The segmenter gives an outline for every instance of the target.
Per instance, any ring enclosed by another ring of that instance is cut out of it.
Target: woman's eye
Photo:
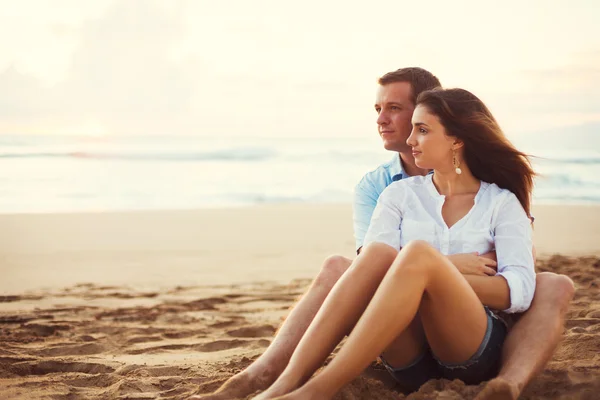
[[[423,128],[419,128],[419,132],[425,134],[423,133],[427,133],[427,131]]]

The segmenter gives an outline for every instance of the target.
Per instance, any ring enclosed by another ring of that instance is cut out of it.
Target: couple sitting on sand
[[[208,400],[243,398],[264,389],[255,399],[330,399],[378,357],[404,390],[414,390],[431,378],[460,379],[471,385],[490,380],[476,398],[480,399],[516,399],[533,376],[543,368],[560,340],[566,310],[575,290],[570,278],[550,273],[535,274],[530,203],[534,172],[526,155],[516,149],[506,138],[489,110],[477,97],[464,89],[442,89],[437,77],[420,68],[403,68],[380,77],[375,107],[380,135],[387,150],[397,152],[392,161],[365,175],[356,188],[354,207],[354,227],[358,257],[354,261],[340,256],[328,257],[314,282],[289,315],[268,349],[250,367],[231,378],[215,393],[194,398]],[[346,334],[348,338],[330,364],[310,380]],[[512,313],[521,314],[508,332],[505,316]]]

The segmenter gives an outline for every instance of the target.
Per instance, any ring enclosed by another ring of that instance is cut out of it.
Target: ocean
[[[363,175],[392,157],[392,153],[384,151],[378,138],[255,138],[221,139],[200,137],[148,136],[117,136],[95,137],[77,136],[3,135],[0,139],[0,213],[99,212],[103,211],[232,207],[271,203],[351,203],[353,187]],[[533,204],[600,204],[600,149],[586,148],[585,143],[579,148],[562,149],[555,145],[547,146],[533,141],[519,147],[535,156],[534,167],[541,175],[536,181]]]

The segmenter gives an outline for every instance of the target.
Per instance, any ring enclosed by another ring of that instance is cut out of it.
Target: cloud
[[[501,121],[518,126],[524,121],[532,128],[581,115],[589,121],[600,103],[600,52],[581,53],[571,64],[561,67],[536,68],[548,60],[542,46],[531,45],[542,33],[530,37],[517,31],[502,32],[491,26],[495,44],[488,46],[486,34],[472,36],[473,27],[467,24],[448,30],[445,24],[428,23],[428,30],[422,30],[422,21],[415,19],[398,20],[399,2],[388,2],[388,8],[345,9],[349,16],[339,19],[339,4],[316,2],[320,10],[271,0],[259,6],[247,2],[223,3],[188,1],[129,0],[108,2],[89,10],[74,1],[64,10],[71,12],[68,18],[53,7],[46,10],[53,15],[45,19],[42,8],[33,16],[27,16],[28,7],[23,6],[21,21],[29,21],[19,29],[19,22],[0,29],[6,36],[14,32],[15,41],[4,39],[0,73],[0,133],[41,131],[51,133],[76,133],[89,128],[115,134],[198,134],[214,136],[257,135],[280,136],[333,135],[356,136],[375,131],[372,107],[376,77],[404,65],[423,65],[437,74],[444,84],[470,88],[497,109]],[[555,62],[567,54],[562,35],[541,25],[542,32],[563,45],[551,54]],[[514,39],[524,35],[522,44]],[[569,44],[584,42],[569,39]],[[514,73],[516,68],[529,68]]]
[[[178,8],[166,10],[153,1],[132,0],[125,2],[118,2],[102,18],[88,21],[79,31],[80,44],[73,55],[71,64],[65,80],[49,88],[43,86],[39,79],[18,71],[13,65],[0,73],[0,101],[2,116],[16,122],[23,122],[24,118],[52,118],[60,125],[75,127],[90,120],[102,125],[108,130],[127,132],[134,130],[146,132],[164,130],[169,124],[175,124],[188,112],[195,80],[189,68],[175,61],[170,52],[183,35],[181,22],[182,12]]]
[[[509,125],[511,131],[524,133],[538,131],[555,127],[564,127],[575,126],[588,122],[600,121],[600,51],[592,51],[579,54],[564,66],[542,69],[530,69],[521,71],[513,75],[519,89],[501,93],[493,93],[489,95],[489,100],[493,110],[497,110],[500,115],[512,116]],[[501,122],[508,119],[499,118]]]

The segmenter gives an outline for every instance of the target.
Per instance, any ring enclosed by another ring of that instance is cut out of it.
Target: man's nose
[[[378,116],[377,120],[377,124],[380,125],[385,125],[389,123],[389,119],[387,115],[384,111],[381,111]]]

